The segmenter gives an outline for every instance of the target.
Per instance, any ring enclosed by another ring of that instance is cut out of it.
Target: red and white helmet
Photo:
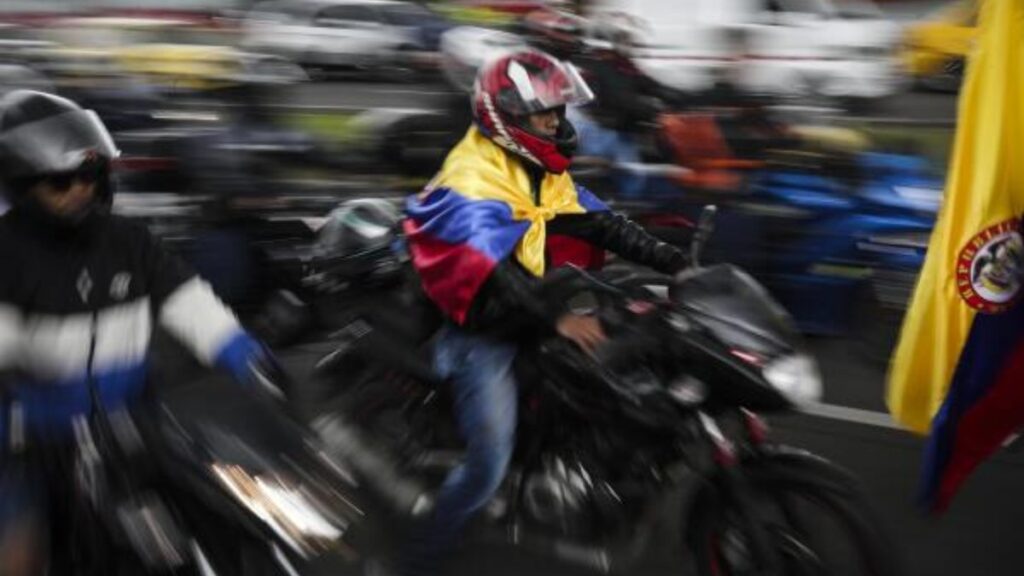
[[[565,106],[585,104],[593,99],[592,93],[574,66],[537,51],[526,51],[503,56],[482,67],[475,82],[473,100],[473,110],[476,123],[481,132],[504,148],[553,173],[561,173],[567,169],[576,148],[576,131],[564,116]],[[530,130],[528,115],[556,109],[561,116],[557,133],[553,139]]]

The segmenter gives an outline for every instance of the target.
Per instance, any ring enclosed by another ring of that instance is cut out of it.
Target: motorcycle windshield
[[[677,280],[670,290],[672,301],[688,314],[690,318],[706,328],[720,341],[734,351],[741,353],[754,354],[766,360],[794,351],[800,346],[800,337],[788,313],[770,297],[767,291],[748,274],[731,265],[720,265],[693,271]]]

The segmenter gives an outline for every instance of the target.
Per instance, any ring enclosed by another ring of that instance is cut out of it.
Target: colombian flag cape
[[[972,470],[1024,424],[1024,305],[1020,304],[1024,251],[1019,218],[1024,211],[1024,1],[990,0],[982,4],[979,42],[970,61],[959,104],[958,130],[942,209],[890,369],[887,396],[888,407],[895,419],[916,433],[931,432],[925,455],[921,496],[924,504],[934,511],[943,511]]]
[[[559,214],[578,214],[603,210],[608,208],[584,188],[576,186],[568,173],[556,174],[547,173],[542,181],[539,203],[534,202],[529,175],[521,162],[482,134],[474,126],[449,154],[440,171],[419,195],[409,198],[406,207],[407,217],[403,224],[413,264],[429,297],[456,322],[462,324],[476,294],[497,264],[513,254],[525,270],[537,277],[543,276],[549,247],[545,224]]]

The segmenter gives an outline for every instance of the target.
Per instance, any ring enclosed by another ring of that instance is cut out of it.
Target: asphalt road
[[[354,110],[374,108],[430,108],[451,94],[444,84],[395,84],[367,82],[354,78],[348,81],[315,82],[287,88],[282,95],[281,102],[296,106],[348,108]],[[858,116],[896,120],[930,121],[945,122],[955,119],[956,101],[955,95],[917,91],[912,91],[880,100],[867,110],[857,112]]]
[[[429,108],[434,106],[452,92],[443,84],[408,84],[367,82],[353,79],[348,81],[312,82],[289,87],[282,94],[282,102],[288,105],[320,107],[339,107],[357,110],[375,108]]]

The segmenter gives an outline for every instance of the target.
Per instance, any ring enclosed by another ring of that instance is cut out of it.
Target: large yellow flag
[[[913,431],[932,434],[926,455],[924,494],[926,502],[941,509],[977,463],[1024,423],[1024,306],[1016,306],[1024,263],[1024,246],[1020,231],[1020,217],[1024,210],[1024,0],[987,0],[981,5],[979,41],[970,57],[959,104],[958,125],[944,201],[890,370],[887,403],[894,418]]]

